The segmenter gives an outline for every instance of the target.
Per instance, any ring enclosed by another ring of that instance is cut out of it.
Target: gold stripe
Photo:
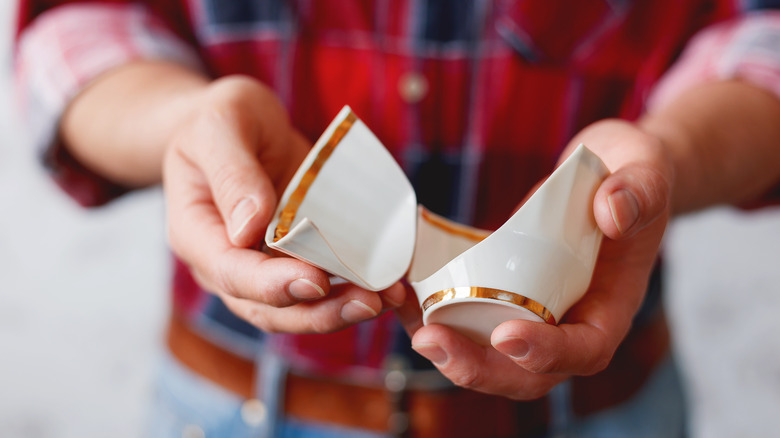
[[[459,298],[484,298],[507,302],[519,306],[528,310],[540,317],[547,323],[553,325],[557,324],[552,313],[541,304],[532,299],[518,294],[497,289],[481,287],[456,287],[443,290],[435,293],[431,295],[423,302],[422,307],[423,312],[437,303]]]
[[[275,232],[273,241],[276,242],[288,234],[298,210],[308,191],[324,164],[340,142],[357,120],[357,116],[351,111],[340,124],[335,129],[332,135],[318,153],[311,165],[306,171],[284,207],[280,213]]]
[[[466,238],[473,241],[480,242],[490,235],[490,232],[473,228],[446,220],[436,215],[425,209],[421,209],[421,215],[424,220],[441,229],[450,234]]]

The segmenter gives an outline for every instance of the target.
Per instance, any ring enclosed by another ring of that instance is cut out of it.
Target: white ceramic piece
[[[278,250],[305,261],[364,288],[377,291],[388,287],[404,276],[412,258],[415,236],[416,200],[412,186],[394,159],[369,129],[352,112],[349,107],[345,107],[328,127],[308,155],[285,190],[273,219],[267,230],[265,240],[269,248]]]
[[[593,216],[592,205],[595,191],[608,172],[601,160],[581,144],[509,220],[493,233],[455,223],[417,207],[413,188],[393,158],[365,125],[346,106],[322,135],[289,184],[266,234],[266,243],[270,248],[282,251],[369,290],[382,290],[407,275],[422,307],[424,324],[439,323],[453,327],[478,342],[487,345],[492,331],[498,324],[511,319],[524,319],[555,324],[587,290],[602,238]]]
[[[454,327],[481,344],[489,344],[490,334],[497,325],[509,319],[525,319],[556,324],[563,315],[585,292],[589,284],[603,235],[595,222],[592,207],[595,191],[608,172],[599,158],[581,144],[507,222],[485,239],[441,265],[435,272],[423,271],[417,276],[410,272],[409,278],[424,311],[423,323],[440,323]],[[429,229],[418,225],[419,241]],[[422,255],[423,248],[418,244],[415,260]]]

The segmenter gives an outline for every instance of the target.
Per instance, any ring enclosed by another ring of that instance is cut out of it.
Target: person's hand
[[[379,293],[364,290],[354,285],[330,286],[328,276],[321,270],[292,258],[270,256],[258,250],[280,194],[311,147],[307,140],[291,126],[284,109],[272,92],[252,79],[234,76],[221,79],[209,84],[192,115],[178,131],[165,155],[163,179],[167,205],[169,239],[173,250],[191,269],[196,279],[204,288],[217,294],[233,312],[263,330],[270,332],[329,332],[372,317],[404,300],[405,289],[399,284]]]
[[[661,142],[632,123],[615,120],[604,120],[588,127],[573,139],[564,154],[564,158],[580,143],[584,143],[603,160],[612,173],[599,187],[594,200],[594,212],[597,223],[605,235],[590,286],[585,296],[567,312],[558,326],[521,320],[508,321],[496,327],[491,337],[492,347],[481,347],[448,327],[440,325],[421,326],[419,306],[412,298],[398,311],[408,331],[413,334],[412,345],[415,350],[433,362],[442,373],[459,386],[516,399],[531,399],[540,397],[561,381],[572,375],[591,375],[605,368],[628,331],[633,317],[640,306],[668,219],[670,193],[674,170]]]

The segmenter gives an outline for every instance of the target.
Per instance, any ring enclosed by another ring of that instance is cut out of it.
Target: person
[[[780,32],[780,15],[770,12],[747,14],[731,1],[524,2],[358,1],[305,2],[188,0],[91,2],[29,0],[21,1],[16,76],[44,160],[61,186],[83,205],[98,206],[131,189],[163,183],[170,244],[177,257],[172,286],[174,305],[150,431],[151,436],[588,436],[678,436],[685,432],[680,398],[670,357],[668,333],[659,299],[658,248],[670,216],[724,202],[738,204],[761,199],[780,181],[780,62],[780,50],[772,43]],[[349,104],[400,163],[415,186],[419,202],[439,214],[483,228],[500,226],[531,188],[579,143],[586,143],[612,170],[595,195],[592,211],[605,238],[589,290],[556,327],[519,320],[504,323],[494,330],[489,348],[477,345],[445,326],[421,326],[418,303],[401,282],[376,294],[349,284],[331,285],[327,274],[298,260],[271,256],[258,249],[278,198],[312,143],[343,104]]]

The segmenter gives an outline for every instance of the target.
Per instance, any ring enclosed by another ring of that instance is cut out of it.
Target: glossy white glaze
[[[601,160],[581,144],[506,223],[493,233],[454,223],[417,207],[413,188],[396,162],[370,130],[345,107],[327,129],[299,169],[284,194],[266,236],[266,245],[305,261],[367,289],[382,290],[407,275],[421,304],[436,292],[459,287],[486,288],[513,293],[537,302],[553,316],[547,321],[560,321],[564,314],[587,290],[602,238],[593,216],[592,204],[596,189],[608,172]],[[488,343],[491,331],[499,324],[509,319],[544,320],[537,314],[510,302],[487,298],[457,297],[432,304],[423,314],[424,322],[450,325],[481,343]],[[295,203],[295,196],[301,198],[287,232],[274,238],[283,210]],[[336,137],[338,144],[324,160],[322,150]],[[349,128],[343,136],[337,133],[347,120]],[[302,185],[306,196],[296,195]]]

